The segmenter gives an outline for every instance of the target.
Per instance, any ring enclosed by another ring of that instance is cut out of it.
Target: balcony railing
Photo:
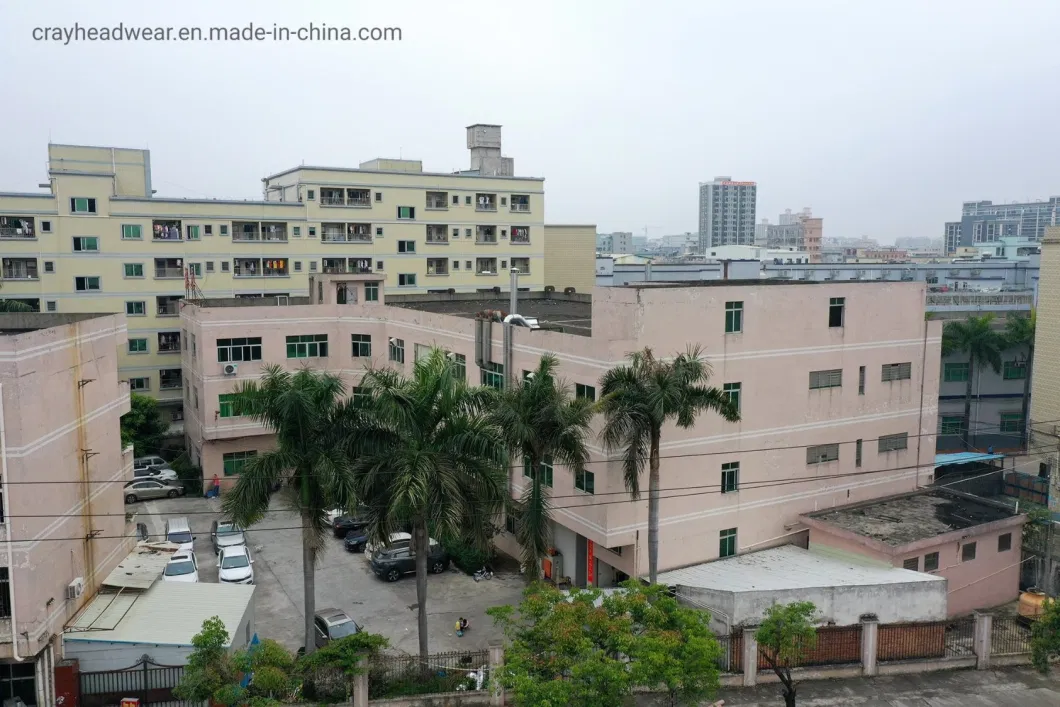
[[[510,208],[511,212],[530,212],[530,206],[528,203],[524,204],[516,203],[511,203]]]
[[[341,195],[333,195],[323,196],[322,194],[320,201],[321,204],[325,206],[340,206],[345,205],[345,198]]]
[[[162,317],[175,316],[179,316],[179,302],[171,302],[167,303],[159,303],[157,306],[157,316]]]
[[[1031,307],[1034,303],[1034,296],[1032,292],[1020,293],[974,292],[961,291],[963,292],[935,293],[927,293],[926,302],[927,307],[940,306],[1024,306]]]
[[[448,206],[447,202],[443,199],[438,199],[436,200],[427,200],[426,205],[427,210],[447,210]]]
[[[176,353],[181,351],[181,343],[179,339],[174,340],[163,340],[158,342],[158,353]]]
[[[476,205],[476,211],[486,211],[493,212],[497,211],[497,207],[496,202],[477,202]]]
[[[175,279],[184,277],[184,269],[181,267],[163,267],[155,266],[155,279]]]
[[[2,270],[2,278],[8,280],[39,280],[36,262],[31,267],[23,266],[4,266]]]
[[[449,243],[449,236],[447,231],[446,233],[434,234],[428,233],[426,237],[426,243]]]
[[[354,233],[354,234],[339,232],[324,232],[321,237],[322,242],[336,243],[337,242],[355,242],[372,243],[372,237],[370,233]]]
[[[179,374],[172,376],[167,376],[163,374],[160,378],[160,390],[167,390],[180,389],[182,386],[182,378]]]
[[[522,244],[526,244],[530,243],[530,236],[528,232],[524,233],[519,233],[513,230],[511,234],[510,241],[511,243]]]
[[[9,240],[32,240],[36,238],[35,234],[32,229],[6,227],[4,228],[0,228],[0,239]]]
[[[475,240],[476,244],[497,244],[497,239],[496,235],[489,236],[485,235],[477,235]]]
[[[364,197],[352,197],[348,198],[346,205],[352,207],[367,208],[371,207],[371,198],[366,196]]]
[[[233,233],[232,238],[233,242],[288,242],[288,237],[286,232],[244,232]]]

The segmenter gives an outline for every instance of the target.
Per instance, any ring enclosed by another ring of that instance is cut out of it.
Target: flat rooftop
[[[85,321],[104,316],[109,316],[113,313],[51,313],[29,312],[6,312],[0,314],[0,335],[15,335]]]
[[[809,514],[807,516],[874,540],[896,547],[960,530],[1012,517],[1015,513],[1001,505],[967,495],[939,489],[847,506]]]
[[[911,281],[850,280],[804,280],[780,278],[764,278],[760,279],[744,278],[742,279],[729,279],[686,281],[660,282],[655,281],[626,283],[623,287],[640,289],[653,288],[699,288],[753,286],[758,287],[803,286],[834,287],[838,285],[848,285],[860,284],[864,285],[897,284],[923,285],[923,282]]]
[[[517,307],[518,313],[526,317],[537,318],[542,328],[591,337],[591,316],[592,312],[591,295],[575,293],[571,294],[551,292],[520,292]],[[511,304],[507,294],[480,293],[430,294],[420,295],[387,295],[386,305],[472,319],[485,310],[497,310],[507,313]]]
[[[775,591],[844,586],[858,586],[943,581],[940,577],[898,568],[858,563],[809,551],[793,545],[786,545],[665,572],[659,574],[657,582],[670,586],[683,586],[730,592]]]

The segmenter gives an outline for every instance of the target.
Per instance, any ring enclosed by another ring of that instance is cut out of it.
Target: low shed
[[[247,646],[255,632],[253,609],[254,586],[213,583],[158,582],[143,592],[124,591],[96,596],[65,630],[63,636],[64,658],[78,660],[81,673],[124,669],[136,664],[146,655],[156,664],[176,666],[185,665],[192,650],[192,638],[200,631],[204,620],[216,615],[223,621],[230,637],[230,649]]]

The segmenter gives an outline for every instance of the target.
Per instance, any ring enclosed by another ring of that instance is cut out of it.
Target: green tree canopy
[[[135,457],[157,454],[169,427],[163,420],[157,400],[149,396],[133,393],[130,396],[130,411],[121,417],[120,425],[122,446],[125,447],[132,443]]]
[[[1045,674],[1050,671],[1050,660],[1060,657],[1060,602],[1054,599],[1046,599],[1042,608],[1042,613],[1032,627],[1031,649],[1032,653],[1032,663],[1039,672]]]
[[[769,607],[764,618],[755,635],[760,651],[782,683],[784,700],[787,707],[796,707],[796,683],[791,675],[791,669],[797,665],[804,652],[815,647],[817,637],[815,625],[817,609],[813,602],[803,601],[786,604],[775,604]]]
[[[180,682],[174,691],[175,695],[182,700],[201,702],[213,699],[218,694],[238,681],[238,670],[228,650],[229,634],[222,620],[216,615],[203,622],[201,630],[192,639],[193,649],[189,656]]]

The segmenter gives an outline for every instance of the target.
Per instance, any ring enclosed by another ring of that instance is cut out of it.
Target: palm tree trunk
[[[975,371],[975,360],[974,355],[970,355],[968,377],[966,383],[966,393],[964,409],[964,421],[965,427],[963,439],[965,449],[970,451],[971,445],[972,428],[971,419],[971,404],[973,389],[973,379]]]
[[[660,444],[661,430],[653,429],[651,434],[649,468],[649,497],[648,520],[648,544],[649,578],[650,584],[655,584],[657,580],[658,568],[660,496]]]
[[[315,543],[316,535],[312,519],[306,514],[302,514],[303,571],[303,577],[305,634],[304,638],[305,651],[307,655],[312,653],[316,647],[314,620],[315,614],[315,566],[316,548]]]
[[[415,552],[416,590],[418,609],[418,638],[421,667],[425,669],[428,661],[427,591],[427,563],[429,551],[428,532],[424,521],[418,519],[413,528],[413,545]]]
[[[1032,372],[1032,367],[1034,351],[1033,342],[1028,348],[1028,356],[1026,364],[1023,395],[1021,407],[1021,431],[1020,440],[1021,446],[1025,451],[1029,451],[1029,407],[1031,394]]]

